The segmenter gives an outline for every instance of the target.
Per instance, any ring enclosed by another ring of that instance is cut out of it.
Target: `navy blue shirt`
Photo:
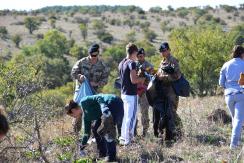
[[[126,58],[122,60],[119,65],[119,70],[121,82],[121,94],[128,95],[137,95],[137,85],[132,83],[131,80],[130,75],[130,71],[132,70],[136,70],[136,64],[133,60]]]

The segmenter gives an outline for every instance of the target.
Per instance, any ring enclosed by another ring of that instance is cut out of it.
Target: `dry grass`
[[[152,123],[150,123],[149,135],[144,138],[136,137],[135,142],[131,145],[126,147],[122,146],[117,147],[120,162],[205,162],[234,162],[240,150],[234,151],[229,151],[229,146],[231,130],[231,124],[226,125],[213,123],[207,121],[207,116],[214,110],[218,108],[226,109],[223,97],[217,97],[193,98],[182,98],[179,105],[178,112],[182,120],[184,127],[184,134],[183,138],[175,143],[170,147],[163,143],[160,138],[155,138],[153,135]],[[65,116],[63,120],[59,120],[56,122],[49,123],[48,128],[44,129],[43,136],[47,138],[52,139],[57,137],[68,136],[72,129],[71,125],[71,120],[69,117]],[[86,149],[88,156],[94,159],[96,158],[96,153],[95,151],[96,147],[95,142]],[[140,122],[138,130],[140,136],[141,130]]]

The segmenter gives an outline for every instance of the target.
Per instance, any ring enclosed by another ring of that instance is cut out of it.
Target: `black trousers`
[[[109,156],[109,159],[113,160],[116,159],[116,145],[115,141],[109,142],[107,142],[105,138],[97,133],[97,130],[101,123],[101,119],[99,119],[95,121],[93,127],[92,126],[92,131],[97,143],[97,149],[99,153],[99,157],[102,157]]]
[[[154,134],[157,138],[159,134],[159,131],[162,135],[164,127],[166,130],[165,140],[171,140],[175,138],[175,119],[171,105],[169,100],[165,97],[164,99],[160,100],[156,100],[153,106],[153,122]]]

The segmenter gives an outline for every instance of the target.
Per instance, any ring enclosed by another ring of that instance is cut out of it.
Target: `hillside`
[[[176,28],[187,26],[192,26],[203,23],[221,25],[224,30],[229,30],[234,26],[238,25],[244,22],[244,10],[240,8],[239,9],[235,8],[230,11],[223,7],[215,8],[209,8],[205,7],[204,9],[196,8],[180,8],[172,11],[168,10],[162,10],[156,11],[152,10],[147,12],[140,13],[135,11],[128,13],[105,11],[97,14],[91,13],[84,13],[78,10],[77,12],[69,12],[61,11],[55,13],[55,7],[50,7],[48,11],[44,9],[37,12],[17,13],[12,13],[0,14],[0,26],[6,27],[8,33],[7,37],[10,39],[0,39],[1,54],[9,53],[13,54],[19,50],[10,38],[15,35],[19,35],[21,38],[20,47],[31,45],[33,45],[40,36],[44,34],[49,30],[55,28],[64,33],[67,39],[74,39],[78,45],[86,45],[82,37],[79,27],[80,23],[86,22],[87,28],[87,35],[86,42],[102,42],[105,49],[109,45],[103,42],[96,37],[96,30],[94,26],[94,21],[97,20],[102,22],[105,26],[105,30],[113,36],[112,44],[116,44],[126,40],[126,34],[132,31],[135,31],[135,40],[142,40],[144,37],[144,30],[148,25],[148,29],[153,31],[157,36],[153,40],[153,42],[156,46],[164,40],[168,40],[168,36],[170,31]],[[24,19],[27,17],[35,17],[41,21],[41,24],[38,29],[34,31],[33,35],[30,35],[24,24]],[[53,19],[55,23],[51,23]],[[47,11],[43,13],[40,11]],[[122,31],[124,32],[117,32]]]

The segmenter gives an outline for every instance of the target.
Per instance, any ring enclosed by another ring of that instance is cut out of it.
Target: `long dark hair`
[[[235,58],[241,58],[241,56],[244,52],[244,48],[240,45],[236,45],[236,47],[235,45],[232,51],[232,57]]]

